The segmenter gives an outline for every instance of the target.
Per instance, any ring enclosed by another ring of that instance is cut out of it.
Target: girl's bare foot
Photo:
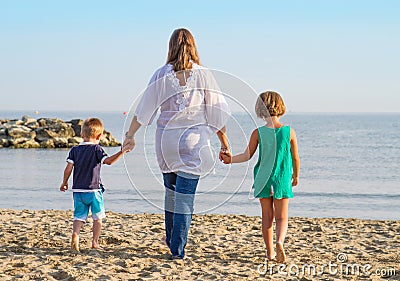
[[[276,243],[276,261],[280,263],[284,263],[286,261],[286,257],[284,249],[282,244],[280,243]]]
[[[71,244],[71,249],[77,251],[79,251],[79,237],[77,233],[73,233],[72,235]]]
[[[103,248],[96,242],[92,241],[92,249],[99,250],[103,250]]]
[[[266,256],[267,260],[271,261],[275,259],[276,255],[275,253],[270,254],[267,252],[266,251]]]

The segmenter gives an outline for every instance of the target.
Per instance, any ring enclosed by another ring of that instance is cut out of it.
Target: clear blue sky
[[[289,109],[296,112],[400,112],[400,1],[337,0],[247,1],[157,1],[47,0],[0,0],[0,110],[127,110],[134,98],[140,94],[155,69],[165,63],[169,36],[176,27],[187,27],[194,33],[202,63],[209,67],[229,72],[249,83],[257,92],[272,89],[282,93]]]

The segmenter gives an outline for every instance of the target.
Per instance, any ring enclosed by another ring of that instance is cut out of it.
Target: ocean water
[[[400,118],[400,114],[341,114],[303,113],[287,113],[281,121],[294,127],[297,133],[301,163],[300,184],[294,188],[295,197],[289,202],[289,216],[320,217],[342,217],[398,220],[400,216]],[[25,209],[60,209],[64,210],[72,208],[72,192],[61,193],[59,190],[68,149],[31,149],[27,150],[2,148],[0,152],[0,208]],[[102,166],[102,179],[106,186],[105,201],[106,209],[126,213],[162,213],[164,191],[154,152],[154,137],[155,125],[140,129],[136,139],[137,147],[113,166]],[[216,160],[215,165],[215,173],[201,179],[196,197],[195,212],[202,213],[260,215],[259,202],[252,197],[251,189],[252,179],[252,169],[257,159],[257,153],[249,163],[225,165]],[[106,129],[112,132],[117,139],[121,141],[126,116],[119,112],[42,112],[36,116],[30,112],[0,112],[0,118],[19,118],[26,114],[36,117],[56,117],[66,120],[96,116],[104,121]],[[263,124],[258,120],[254,121],[251,116],[244,114],[234,114],[228,124],[228,133],[234,154],[242,152],[246,147],[249,136],[254,128]],[[213,136],[212,145],[216,155],[219,148],[218,139]],[[109,153],[115,153],[120,148],[104,148]]]

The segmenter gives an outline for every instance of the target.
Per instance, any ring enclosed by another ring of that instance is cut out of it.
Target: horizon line
[[[66,110],[59,110],[55,109],[51,110],[37,110],[15,109],[0,109],[0,112],[7,113],[31,113],[32,116],[41,114],[42,113],[69,113],[67,112],[74,113],[92,112],[101,113],[120,113],[124,115],[129,116],[131,112],[120,110],[100,110],[88,109]],[[400,114],[400,111],[294,111],[290,110],[285,113],[285,115],[290,114]],[[239,113],[247,113],[242,111],[231,111],[232,114]]]

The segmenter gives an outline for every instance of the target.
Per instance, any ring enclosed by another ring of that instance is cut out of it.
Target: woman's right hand
[[[133,150],[135,146],[135,141],[133,137],[129,137],[131,138],[125,138],[125,139],[122,146],[122,151],[125,152],[129,152]]]

